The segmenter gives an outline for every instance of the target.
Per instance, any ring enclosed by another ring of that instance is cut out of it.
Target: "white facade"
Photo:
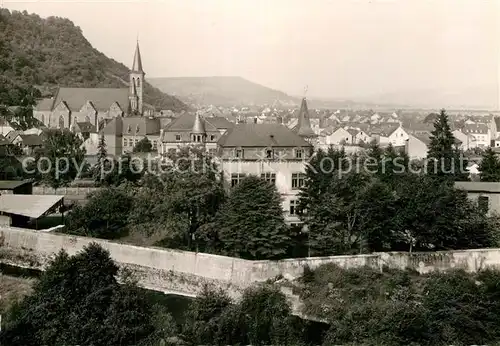
[[[404,146],[409,137],[408,133],[400,126],[388,136],[388,143],[390,143],[394,146]]]
[[[282,206],[287,223],[299,223],[300,221],[295,211],[294,204],[298,202],[298,194],[302,185],[305,181],[305,166],[303,161],[261,161],[225,160],[219,163],[222,170],[226,181],[231,186],[232,180],[237,178],[235,175],[239,174],[238,178],[241,179],[245,176],[250,175],[254,175],[259,177],[263,177],[267,175],[267,178],[274,179],[277,188],[282,197]]]

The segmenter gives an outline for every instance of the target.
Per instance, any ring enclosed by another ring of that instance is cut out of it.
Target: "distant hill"
[[[499,86],[488,86],[464,88],[446,89],[426,89],[402,91],[371,96],[361,99],[371,102],[402,104],[408,105],[414,107],[432,109],[474,109],[495,110],[499,110],[500,97]]]
[[[76,26],[68,19],[57,17],[51,17],[44,19],[35,14],[15,11],[11,13],[6,9],[0,9],[0,84],[4,86],[8,85],[25,87],[33,85],[41,87],[45,93],[49,93],[57,86],[80,87],[122,87],[127,85],[129,68],[121,63],[109,58],[94,48],[84,37],[80,28]],[[144,101],[160,109],[170,109],[174,111],[180,111],[187,108],[185,104],[176,98],[166,94],[146,83]]]
[[[183,77],[161,78],[149,78],[150,83],[162,91],[176,96],[188,104],[209,104],[221,106],[246,105],[272,105],[278,103],[285,106],[293,106],[299,103],[300,99],[290,96],[283,92],[266,87],[240,77],[226,76],[228,77],[216,76],[212,77]]]

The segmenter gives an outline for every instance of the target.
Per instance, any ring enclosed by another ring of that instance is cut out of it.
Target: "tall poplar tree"
[[[434,123],[435,128],[431,133],[431,140],[428,151],[429,166],[428,167],[428,173],[442,179],[449,179],[453,181],[459,181],[468,180],[468,174],[466,170],[467,162],[460,151],[455,146],[456,140],[452,133],[446,112],[443,108]]]

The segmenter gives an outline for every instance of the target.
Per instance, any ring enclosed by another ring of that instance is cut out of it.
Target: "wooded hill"
[[[0,89],[6,89],[13,86],[25,87],[38,86],[47,97],[57,86],[76,87],[123,87],[127,85],[129,68],[123,64],[108,57],[94,48],[83,35],[81,29],[68,19],[57,17],[42,18],[35,14],[29,14],[25,11],[21,12],[4,9],[0,9]],[[166,94],[146,82],[144,100],[158,109],[170,109],[174,111],[180,111],[187,108],[185,104],[176,98]]]

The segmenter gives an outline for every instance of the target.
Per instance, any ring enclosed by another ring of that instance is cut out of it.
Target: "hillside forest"
[[[8,95],[12,90],[34,86],[41,90],[42,96],[50,96],[57,86],[74,87],[127,87],[129,68],[123,64],[112,59],[92,47],[83,34],[81,29],[68,19],[57,17],[42,18],[38,15],[4,9],[0,9],[0,102],[9,105],[18,105],[8,101],[16,98]],[[163,93],[146,82],[144,100],[158,109],[169,109],[175,112],[184,110],[187,106],[175,97]]]

